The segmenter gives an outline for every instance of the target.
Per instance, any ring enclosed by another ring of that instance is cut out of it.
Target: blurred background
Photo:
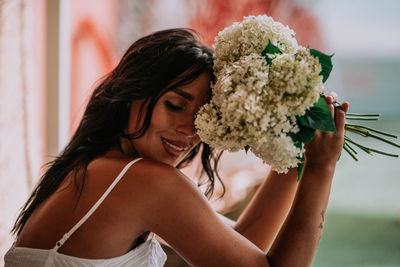
[[[339,93],[340,100],[351,101],[350,112],[378,112],[382,114],[382,120],[363,124],[400,134],[400,16],[400,2],[396,0],[176,0],[0,0],[0,266],[7,250],[13,241],[10,231],[18,213],[41,174],[41,167],[63,149],[80,119],[88,96],[98,80],[113,68],[129,45],[140,37],[157,30],[175,27],[190,27],[198,31],[206,44],[212,46],[214,38],[220,30],[247,15],[266,14],[294,29],[299,43],[329,53],[335,53],[333,71],[326,85],[326,91],[334,90]],[[337,167],[323,236],[313,266],[400,266],[400,159],[359,154],[359,162],[355,162],[344,152]],[[233,218],[237,217],[243,206],[264,178],[269,168],[253,156],[240,152],[223,155],[221,170],[228,191],[223,199],[211,201],[215,209]],[[358,139],[365,144],[395,153],[400,151],[373,141]],[[186,266],[170,250],[167,266]],[[186,169],[190,176],[194,170]]]

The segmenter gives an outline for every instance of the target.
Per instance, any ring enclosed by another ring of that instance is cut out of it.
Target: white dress
[[[107,259],[90,259],[80,258],[59,253],[58,250],[68,239],[91,215],[103,201],[123,176],[129,168],[132,165],[140,159],[135,159],[127,164],[117,177],[101,197],[88,212],[69,232],[65,234],[61,240],[57,242],[54,248],[50,249],[40,249],[21,247],[16,247],[13,245],[5,255],[4,259],[5,263],[5,267],[18,267],[27,266],[31,267],[52,266],[58,266],[62,267],[67,266],[83,266],[87,267],[110,266],[125,266],[156,267],[164,265],[167,257],[158,241],[153,237],[127,253],[121,256]]]

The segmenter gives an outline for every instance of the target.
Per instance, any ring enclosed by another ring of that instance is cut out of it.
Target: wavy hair
[[[62,152],[52,161],[47,164],[47,169],[22,209],[12,229],[12,233],[19,235],[25,224],[35,209],[46,199],[56,191],[59,186],[70,173],[74,174],[76,184],[81,196],[84,185],[88,164],[95,158],[116,147],[122,150],[120,142],[122,138],[135,139],[144,135],[149,126],[151,120],[153,109],[159,98],[166,92],[195,80],[201,73],[208,72],[213,78],[213,50],[201,44],[196,33],[190,29],[171,29],[156,32],[140,39],[131,45],[113,71],[104,77],[102,81],[94,90],[87,105],[82,119],[71,140]],[[206,182],[208,185],[205,193],[208,198],[213,194],[216,177],[221,182],[224,194],[225,188],[217,172],[218,161],[221,156],[206,144],[201,142],[187,156],[178,166],[178,168],[184,167],[192,161],[197,154],[201,152],[202,174],[206,174],[208,178]],[[128,123],[130,108],[133,101],[143,99],[149,104],[147,110],[141,110],[137,116],[144,116],[143,123],[136,132],[127,134],[125,130]],[[77,173],[83,170],[83,179],[81,184],[77,185]]]

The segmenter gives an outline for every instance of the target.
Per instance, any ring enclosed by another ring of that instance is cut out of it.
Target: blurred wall
[[[115,42],[117,33],[117,29],[119,5],[118,1],[102,1],[100,5],[98,0],[87,0],[85,1],[69,1],[69,17],[66,23],[69,23],[70,35],[70,106],[70,126],[69,124],[71,136],[76,128],[83,114],[86,103],[95,83],[104,75],[112,70],[117,60],[115,50]]]
[[[2,0],[0,4],[0,145],[0,265],[2,265],[3,255],[13,241],[10,231],[15,220],[18,210],[26,200],[31,189],[38,179],[40,166],[44,163],[45,153],[45,143],[46,135],[44,127],[45,121],[45,75],[45,0],[27,1],[18,0],[10,1]]]
[[[206,0],[202,1],[189,1],[189,5],[188,11],[190,15],[190,25],[200,33],[206,43],[211,46],[214,42],[215,36],[222,30],[234,22],[238,22],[242,20],[244,16],[266,14],[272,17],[276,20],[288,26],[296,32],[296,38],[299,44],[305,46],[309,46],[316,49],[323,50],[324,43],[321,37],[319,24],[314,14],[310,12],[308,4],[306,5],[307,1],[281,0],[229,0],[221,1]]]

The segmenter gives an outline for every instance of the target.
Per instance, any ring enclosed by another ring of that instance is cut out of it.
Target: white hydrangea
[[[318,99],[322,86],[321,67],[317,58],[311,55],[309,49],[298,46],[296,41],[293,37],[293,31],[279,23],[266,16],[248,17],[241,23],[236,23],[222,31],[216,39],[215,68],[216,81],[212,86],[213,95],[211,101],[200,109],[196,117],[195,123],[199,137],[213,148],[232,151],[237,151],[246,147],[251,149],[253,153],[278,172],[287,172],[288,168],[296,166],[304,151],[304,146],[296,147],[289,135],[297,133],[299,129],[296,123],[296,116],[302,116]],[[283,54],[275,54],[270,66],[262,53],[269,41],[280,48]]]
[[[214,70],[217,72],[224,67],[227,62],[237,61],[240,57],[255,53],[260,55],[267,45],[269,40],[274,45],[280,48],[283,53],[293,53],[296,51],[298,46],[297,41],[294,37],[295,33],[287,26],[285,26],[279,22],[275,22],[272,18],[266,15],[262,15],[258,16],[252,16],[244,17],[243,21],[239,23],[237,22],[221,31],[215,39],[214,50],[215,48],[215,55]]]
[[[303,153],[304,153],[304,148],[297,148],[290,137],[283,133],[282,133],[278,136],[273,134],[265,136],[265,140],[263,140],[257,144],[251,146],[252,151],[255,155],[263,160],[263,162],[272,166],[274,170],[280,173],[286,173],[289,168],[298,166],[299,161],[297,157]]]
[[[320,75],[321,69],[318,59],[311,55],[308,49],[300,46],[296,54],[282,54],[276,56],[269,71],[269,85],[272,92],[270,98],[274,98],[274,101],[280,109],[281,114],[288,116],[294,115],[299,116],[304,115],[306,110],[312,106],[318,99],[320,94],[323,90],[323,85],[322,76]]]

